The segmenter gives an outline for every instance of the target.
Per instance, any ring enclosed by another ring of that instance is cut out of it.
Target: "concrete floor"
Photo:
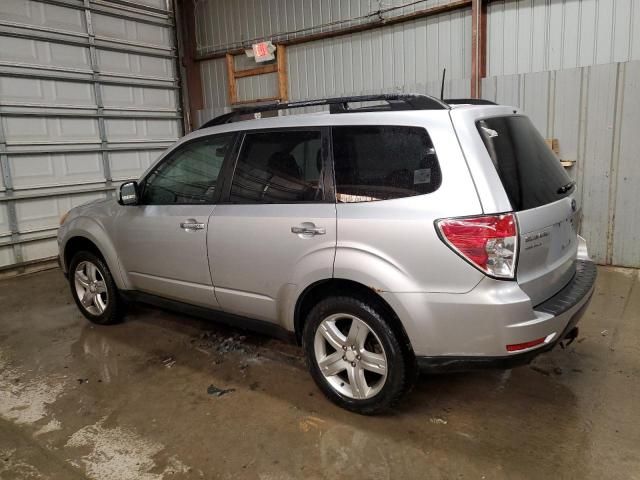
[[[532,366],[512,370],[426,377],[395,411],[384,417],[363,417],[341,410],[325,400],[308,375],[297,347],[190,318],[145,307],[134,307],[125,323],[111,327],[93,326],[78,313],[61,273],[56,270],[0,281],[0,479],[63,479],[88,478],[111,480],[205,478],[291,479],[308,478],[408,479],[469,478],[475,479],[564,478],[640,479],[640,271],[601,268],[596,294],[582,323],[580,339],[564,351],[559,349],[536,360]],[[236,389],[218,397],[207,392],[210,386]]]

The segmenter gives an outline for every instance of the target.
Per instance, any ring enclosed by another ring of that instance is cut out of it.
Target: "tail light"
[[[496,215],[442,219],[435,223],[445,243],[467,261],[488,275],[499,278],[514,279],[517,260],[517,252],[518,230],[515,215],[511,213]]]

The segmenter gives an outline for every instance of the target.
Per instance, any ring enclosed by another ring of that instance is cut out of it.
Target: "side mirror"
[[[138,204],[138,186],[137,182],[133,181],[129,181],[124,183],[120,185],[118,193],[118,202],[122,205],[134,205]]]

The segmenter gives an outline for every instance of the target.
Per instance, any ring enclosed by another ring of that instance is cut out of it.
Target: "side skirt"
[[[295,343],[296,339],[295,334],[278,325],[264,321],[228,313],[218,310],[193,305],[133,290],[119,291],[123,298],[128,301],[143,303],[171,311],[216,322],[222,324],[280,339],[288,342]]]

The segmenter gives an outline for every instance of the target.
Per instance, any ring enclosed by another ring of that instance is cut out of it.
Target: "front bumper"
[[[529,339],[547,337],[542,345],[508,355],[473,355],[417,356],[418,367],[423,371],[434,373],[471,370],[481,368],[498,368],[505,369],[527,364],[540,354],[551,350],[566,337],[571,334],[588,306],[594,290],[597,273],[596,265],[592,261],[578,260],[574,277],[560,292],[534,308],[536,320],[519,323],[506,327],[518,329],[518,336],[524,333],[523,339]]]

